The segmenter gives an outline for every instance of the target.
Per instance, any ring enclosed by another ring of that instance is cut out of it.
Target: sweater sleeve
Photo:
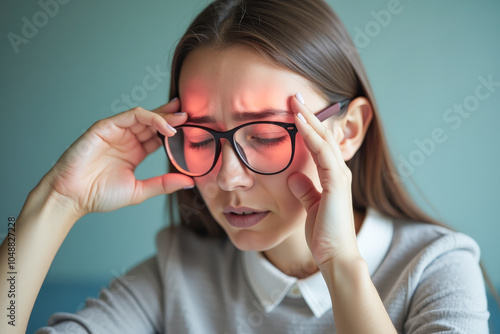
[[[108,288],[103,288],[100,292],[98,298],[88,298],[84,308],[75,314],[65,313],[55,313],[48,319],[48,326],[38,329],[34,334],[75,333],[156,333],[162,332],[162,291],[156,257],[152,257],[133,268],[123,276],[113,279]]]
[[[479,248],[475,241],[469,237],[460,233],[452,233],[441,238],[430,245],[422,255],[420,263],[416,265],[415,272],[420,272],[418,282],[408,282],[410,289],[414,289],[411,299],[409,312],[405,327],[405,333],[417,334],[440,333],[488,333],[488,317],[487,302],[483,277],[479,264]]]

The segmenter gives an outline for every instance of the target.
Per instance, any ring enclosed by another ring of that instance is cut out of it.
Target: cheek
[[[311,154],[307,148],[301,135],[297,135],[296,142],[294,159],[288,170],[290,171],[289,175],[290,175],[296,172],[300,172],[304,174],[309,177],[319,191],[321,188],[317,170],[316,164],[315,164]]]
[[[302,137],[298,134],[296,141],[294,158],[290,166],[284,172],[271,176],[267,176],[255,175],[255,180],[252,193],[263,198],[267,196],[272,196],[268,200],[278,206],[291,208],[296,206],[301,207],[300,203],[291,192],[288,186],[288,179],[293,173],[300,172],[309,177],[316,187],[319,192],[321,188],[316,166],[309,151],[305,145]],[[217,176],[220,160],[213,170],[207,175],[195,178],[195,183],[207,206],[215,205],[217,199],[220,199],[221,194],[221,190],[217,182]]]
[[[213,175],[213,171],[207,175],[200,177],[195,178],[195,184],[206,203],[209,207],[211,202],[217,197],[220,190],[217,184],[216,179]]]
[[[260,179],[261,184],[264,184],[267,190],[272,196],[283,214],[296,215],[298,211],[302,210],[302,206],[297,198],[293,195],[288,186],[288,178],[293,174],[298,172],[302,173],[311,179],[317,190],[321,189],[316,166],[312,157],[305,145],[301,137],[297,137],[296,142],[294,158],[291,165],[283,172],[275,175],[265,180]]]

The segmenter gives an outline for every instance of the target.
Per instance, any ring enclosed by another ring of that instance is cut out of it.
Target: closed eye
[[[269,146],[277,146],[286,141],[290,137],[287,135],[283,136],[274,138],[262,138],[254,136],[252,137],[252,141],[257,143],[258,145]]]
[[[195,150],[200,150],[207,147],[208,146],[214,142],[214,139],[207,139],[207,140],[199,142],[189,142],[189,148]]]

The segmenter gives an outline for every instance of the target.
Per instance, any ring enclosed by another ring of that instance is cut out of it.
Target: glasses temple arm
[[[345,99],[330,106],[326,108],[319,112],[316,116],[320,121],[323,121],[336,114],[346,105],[350,102],[350,99]]]

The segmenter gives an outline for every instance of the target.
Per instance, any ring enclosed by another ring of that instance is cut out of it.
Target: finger
[[[138,125],[143,125],[147,126],[152,127],[158,131],[166,136],[173,136],[176,132],[167,122],[161,115],[147,110],[140,107],[137,107],[107,119],[113,122],[115,126],[128,129]]]
[[[308,149],[313,153],[313,157],[318,166],[325,169],[342,168],[342,164],[345,164],[339,147],[332,133],[324,124],[320,122],[312,112],[295,97],[291,100],[292,110],[296,115],[295,122],[297,127],[305,142]],[[299,115],[302,115],[306,122],[304,122]]]
[[[153,110],[152,111],[156,113],[165,114],[175,113],[175,112],[179,111],[180,107],[180,102],[178,98],[174,98],[169,102]]]
[[[149,127],[143,124],[139,123],[137,123],[129,128],[129,130],[133,133],[137,135],[141,134],[142,132],[149,128]]]
[[[194,180],[186,175],[175,173],[171,173],[143,180],[136,180],[136,189],[132,201],[133,204],[138,204],[154,196],[171,193],[181,189],[194,186]]]
[[[306,123],[312,127],[314,131],[318,133],[324,140],[329,142],[336,141],[332,131],[321,121],[318,119],[314,113],[310,111],[310,110],[305,103],[302,97],[298,98],[297,95],[300,93],[296,93],[298,94],[291,100],[292,111],[296,114],[300,113],[303,117]]]
[[[320,201],[321,197],[321,193],[317,191],[317,190],[312,181],[305,175],[301,173],[293,173],[288,179],[288,185],[292,193],[301,203],[308,213],[309,209],[315,204]]]
[[[147,139],[152,136],[156,136],[156,129],[141,123],[138,123],[129,128],[130,131],[135,134],[137,138],[141,141],[145,141]],[[177,114],[169,114],[163,117],[167,122],[169,124],[174,127],[183,124],[187,119],[187,114],[183,113]]]
[[[147,141],[142,144],[143,147],[145,151],[148,155],[153,152],[157,150],[161,145],[162,147],[162,143],[161,139],[156,136],[154,136]]]
[[[182,124],[187,121],[187,114],[180,111],[180,102],[178,98],[173,98],[170,102],[159,107],[151,111],[156,114],[158,114],[164,118],[170,126],[174,127]],[[163,135],[168,135],[168,134],[160,131]],[[170,127],[166,126],[170,129],[168,130],[174,131]],[[136,133],[138,132],[133,132]]]
[[[338,163],[335,158],[333,151],[330,146],[318,133],[314,131],[310,125],[301,121],[297,115],[295,118],[295,123],[297,127],[299,132],[304,139],[306,146],[311,153],[314,161],[318,167],[327,170],[331,170],[337,167]]]
[[[180,102],[178,98],[174,98],[168,103],[152,111],[163,116],[164,120],[165,118],[169,124],[173,126],[177,126],[182,124],[187,121],[187,113],[180,111]]]
[[[141,142],[144,142],[155,136],[156,136],[156,131],[151,131],[151,128],[148,128],[143,131],[143,132],[135,134],[136,138]]]
[[[178,126],[186,122],[188,118],[187,113],[173,113],[175,114],[171,114],[163,115],[163,118],[171,125],[175,127],[176,126]]]
[[[316,116],[313,112],[311,112],[300,93],[297,93],[294,97],[291,102],[292,110],[295,113],[300,112],[306,121],[323,139],[328,140],[328,136],[332,133]]]

